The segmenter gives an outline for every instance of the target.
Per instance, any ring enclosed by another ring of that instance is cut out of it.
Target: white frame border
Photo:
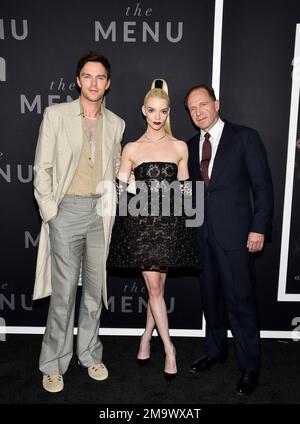
[[[143,334],[145,328],[101,328],[99,334],[102,336],[139,336]],[[40,335],[44,334],[45,327],[24,327],[20,326],[10,327],[0,326],[0,334],[33,334]],[[205,337],[204,330],[176,329],[170,329],[170,335],[173,337]],[[261,338],[295,339],[295,331],[261,331],[260,334]],[[228,337],[232,337],[231,331],[228,331]],[[152,335],[157,336],[156,329]],[[74,333],[76,336],[77,332],[77,328],[75,328]],[[205,321],[203,321],[203,327],[205,327]]]

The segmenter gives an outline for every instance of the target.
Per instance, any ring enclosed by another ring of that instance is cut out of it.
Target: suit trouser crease
[[[226,313],[230,324],[234,339],[238,365],[241,370],[246,371],[257,370],[260,366],[260,342],[257,304],[254,289],[254,282],[251,277],[253,273],[253,262],[246,248],[229,251],[224,250],[215,239],[211,228],[207,229],[204,239],[204,252],[205,274],[201,284],[203,303],[206,320],[206,352],[213,357],[225,356],[227,348],[227,332]]]
[[[49,222],[49,228],[51,252],[52,291],[45,333],[43,339],[40,357],[40,369],[44,374],[65,373],[68,367],[73,354],[73,337],[75,306],[78,281],[81,269],[82,291],[79,311],[77,341],[77,355],[81,364],[86,368],[102,361],[103,346],[98,336],[102,303],[102,293],[105,273],[104,269],[105,263],[104,236],[102,218],[97,215],[96,208],[97,199],[87,198],[65,197],[60,204],[57,216]]]

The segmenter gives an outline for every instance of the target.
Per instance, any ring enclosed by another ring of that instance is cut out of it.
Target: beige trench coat
[[[33,296],[34,300],[51,295],[51,265],[49,231],[48,221],[57,214],[58,206],[69,187],[75,173],[80,158],[83,140],[82,133],[82,121],[80,113],[80,103],[78,99],[72,102],[54,105],[46,108],[40,129],[36,152],[34,167],[34,194],[39,206],[42,222],[38,250],[34,291]],[[122,138],[126,122],[103,106],[102,164],[104,188],[97,206],[98,214],[102,209],[104,231],[105,243],[105,252],[107,258],[116,205],[116,192],[113,184],[119,164]],[[103,279],[105,283],[103,289],[103,301],[107,308],[106,270],[103,268]]]

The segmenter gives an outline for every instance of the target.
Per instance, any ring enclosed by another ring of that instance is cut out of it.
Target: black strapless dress
[[[174,212],[174,201],[175,195],[173,191],[169,189],[170,211],[166,217],[162,210],[162,199],[169,190],[164,188],[164,182],[167,188],[171,182],[177,181],[177,164],[170,162],[144,162],[134,169],[135,181],[142,181],[147,201],[145,206],[140,208],[140,213],[135,215],[119,216],[118,209],[113,229],[108,259],[106,267],[125,268],[139,268],[143,270],[162,271],[170,267],[199,267],[199,253],[194,228],[186,227],[186,215],[177,216]],[[159,207],[153,207],[154,199],[158,201],[154,203]],[[136,192],[141,195],[142,188]]]

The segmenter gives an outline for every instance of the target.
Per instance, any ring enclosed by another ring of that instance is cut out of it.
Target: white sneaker
[[[52,393],[56,393],[62,391],[64,387],[63,376],[59,374],[54,374],[50,375],[43,375],[42,385],[45,390]]]
[[[88,373],[90,377],[96,380],[100,381],[104,380],[108,378],[108,371],[104,364],[102,363],[98,363],[100,364],[95,364],[95,365],[88,368]]]

